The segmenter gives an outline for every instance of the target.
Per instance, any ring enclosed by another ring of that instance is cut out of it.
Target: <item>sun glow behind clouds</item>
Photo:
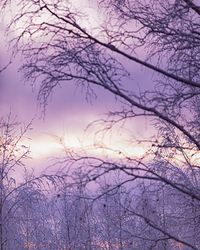
[[[62,147],[57,143],[55,143],[52,139],[48,139],[43,137],[44,138],[34,138],[34,139],[30,144],[31,157],[34,159],[40,159],[48,157],[53,156],[61,151]]]
[[[89,136],[80,136],[82,131],[78,131],[73,133],[60,137],[48,135],[42,135],[41,137],[33,138],[35,139],[28,144],[30,145],[31,157],[35,160],[42,160],[47,159],[53,157],[63,157],[64,149],[68,152],[74,152],[80,156],[96,157],[103,158],[117,159],[122,160],[126,158],[135,159],[139,159],[144,157],[148,157],[145,159],[150,159],[148,153],[148,146],[143,144],[131,143],[126,141],[126,138],[130,137],[130,135],[126,135],[122,138],[115,132],[111,141],[110,138],[99,139],[95,138],[92,134]],[[174,158],[165,158],[170,162],[177,165],[181,166],[185,166],[185,160],[182,154],[181,155],[179,151]],[[195,154],[195,155],[191,157],[191,164],[198,165],[199,167],[199,154]]]
[[[94,141],[92,136],[90,137],[86,136],[81,139],[73,134],[61,138],[54,136],[42,136],[38,138],[34,138],[34,139],[30,144],[31,157],[37,160],[61,155],[65,149],[72,151],[83,153],[87,155],[95,156],[100,157],[105,157],[103,156],[114,158],[132,157],[136,158],[141,157],[145,154],[146,150],[144,145],[128,145],[124,142],[120,142],[122,138],[118,138],[116,136],[114,141],[105,140],[103,141]]]

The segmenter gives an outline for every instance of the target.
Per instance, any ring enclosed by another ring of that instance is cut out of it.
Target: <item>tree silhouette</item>
[[[85,17],[71,4],[60,0],[54,1],[34,0],[23,0],[19,2],[19,12],[12,20],[9,27],[11,31],[17,30],[13,39],[14,51],[22,53],[24,58],[22,69],[27,80],[40,84],[38,96],[40,102],[45,109],[50,95],[59,86],[71,82],[83,86],[89,96],[96,87],[102,88],[118,100],[116,110],[109,113],[108,119],[102,122],[108,130],[118,123],[128,121],[133,123],[135,119],[143,117],[148,120],[154,131],[151,138],[137,139],[137,143],[142,144],[147,150],[146,154],[140,158],[125,155],[122,151],[118,153],[123,156],[119,159],[92,157],[88,155],[80,156],[71,152],[66,156],[66,164],[73,164],[81,168],[85,167],[85,175],[81,182],[88,183],[95,180],[99,180],[103,176],[118,171],[123,175],[120,183],[111,187],[113,189],[129,184],[140,194],[138,185],[143,182],[147,183],[149,196],[152,184],[156,187],[155,193],[164,201],[159,209],[163,209],[162,220],[158,221],[156,216],[143,213],[140,206],[139,210],[135,207],[131,208],[132,214],[153,230],[156,230],[160,238],[154,240],[165,242],[161,249],[172,249],[174,243],[189,249],[200,249],[200,239],[194,232],[198,222],[200,197],[199,186],[199,152],[200,148],[199,123],[200,112],[199,108],[200,70],[199,60],[200,54],[200,7],[196,1],[186,0],[163,1],[159,0],[146,1],[130,0],[105,0],[97,1],[99,8],[103,13],[104,23],[95,30],[83,22]],[[143,79],[136,79],[140,82],[140,88],[136,89],[133,68],[140,64],[148,77],[147,84],[142,83]],[[147,206],[151,207],[154,202],[146,199]],[[182,230],[178,225],[179,223],[188,227]],[[188,210],[196,212],[189,215]],[[172,217],[177,218],[177,222],[173,221]],[[140,200],[144,202],[143,194]],[[162,194],[162,198],[160,197],[159,190]]]

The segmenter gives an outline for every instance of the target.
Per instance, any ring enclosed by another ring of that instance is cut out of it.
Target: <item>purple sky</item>
[[[52,135],[62,136],[66,137],[65,141],[67,146],[78,147],[88,145],[93,143],[95,137],[95,143],[101,140],[94,136],[94,130],[90,130],[88,133],[84,133],[84,130],[89,123],[97,119],[105,117],[102,114],[110,110],[115,110],[118,105],[113,97],[102,89],[98,89],[96,92],[98,99],[92,98],[91,103],[86,101],[84,92],[81,92],[81,88],[76,88],[72,85],[74,84],[64,83],[61,89],[57,88],[48,105],[45,119],[40,119],[42,111],[37,102],[37,92],[32,90],[29,82],[24,82],[22,74],[17,71],[21,63],[18,57],[9,67],[4,73],[0,75],[0,111],[2,116],[10,111],[17,115],[20,121],[27,122],[36,117],[33,123],[34,130],[31,133],[32,140],[31,145],[32,155],[35,160],[39,159],[43,159],[54,154],[59,151],[59,147]],[[125,147],[130,154],[141,154],[142,150],[141,148],[128,148],[130,138],[143,133],[149,133],[147,127],[149,126],[142,120],[138,121],[135,121],[128,125],[126,130],[122,132],[117,131],[113,131],[112,135],[104,139],[104,143],[109,146],[121,149]],[[145,71],[140,69],[142,67],[135,65],[128,65],[135,79],[134,83],[135,85],[148,83],[148,78]],[[0,65],[4,65],[8,59],[8,55],[5,42],[3,41],[0,50],[1,56],[0,61]]]
[[[33,123],[34,130],[31,133],[32,140],[31,145],[32,155],[35,160],[42,159],[52,155],[60,150],[60,148],[52,135],[62,136],[66,137],[65,141],[67,146],[78,147],[100,142],[101,139],[95,136],[92,129],[85,133],[84,130],[89,123],[100,118],[106,118],[103,114],[110,110],[115,110],[118,105],[111,95],[100,89],[96,92],[98,96],[97,100],[94,98],[88,103],[85,98],[85,92],[81,93],[81,88],[75,88],[72,83],[57,90],[50,100],[47,109],[46,115],[44,119],[40,118],[42,111],[37,102],[37,93],[32,90],[30,83],[24,82],[22,74],[17,71],[20,64],[17,60],[1,75],[0,86],[0,97],[1,115],[6,113],[10,110],[17,115],[20,121],[27,123],[34,117],[36,117]],[[117,131],[113,131],[112,136],[105,137],[103,143],[107,146],[121,149],[124,148],[124,143],[127,142],[126,149],[129,143],[128,141],[133,136],[144,133],[144,132],[148,126],[142,121],[135,121],[126,127],[130,129],[119,133]],[[142,152],[142,148],[135,148],[131,147],[129,153],[137,154]],[[136,72],[137,76],[140,73]]]

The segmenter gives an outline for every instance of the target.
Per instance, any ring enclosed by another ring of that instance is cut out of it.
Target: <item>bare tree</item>
[[[11,237],[9,230],[9,220],[12,219],[13,206],[18,205],[11,203],[20,185],[17,180],[17,173],[20,173],[20,167],[24,168],[24,160],[28,158],[29,152],[29,148],[22,144],[22,140],[25,134],[29,128],[30,124],[26,126],[20,130],[19,125],[14,118],[10,115],[5,119],[1,118],[0,123],[0,127],[1,131],[0,136],[0,160],[0,192],[1,190],[0,199],[0,234],[0,250],[7,249],[7,245],[9,245],[9,241]]]
[[[52,188],[58,183],[57,180],[61,180],[60,176],[54,176],[45,174],[36,176],[30,170],[25,163],[26,159],[30,159],[29,155],[30,151],[28,146],[26,146],[28,138],[27,134],[31,127],[31,123],[24,126],[17,121],[17,118],[10,113],[7,117],[0,119],[0,250],[29,249],[34,245],[38,249],[45,249],[46,245],[50,244],[50,240],[51,232],[50,228],[45,225],[48,221],[48,217],[47,208],[45,209],[48,203],[46,194],[49,186]]]
[[[93,224],[92,226],[93,215],[91,207],[91,200],[86,198],[89,196],[86,193],[85,187],[81,185],[69,187],[66,183],[64,186],[60,185],[58,192],[54,198],[53,196],[51,200],[52,208],[52,214],[54,219],[54,223],[58,229],[54,230],[57,231],[57,237],[59,240],[60,249],[78,249],[76,248],[85,249],[92,249],[93,241]]]
[[[184,221],[189,220],[188,209],[190,203],[195,211],[192,215],[191,227],[183,233],[173,230],[174,224],[173,220],[168,219],[169,208],[166,203],[162,203],[163,213],[162,221],[157,223],[156,219],[132,209],[132,213],[143,221],[148,226],[155,229],[168,242],[172,241],[191,249],[198,249],[200,245],[200,240],[197,235],[186,236],[187,232],[196,227],[199,216],[198,205],[200,201],[199,180],[199,157],[200,143],[199,139],[200,115],[199,107],[200,71],[199,59],[200,55],[200,7],[196,1],[188,0],[151,0],[147,1],[129,0],[106,0],[96,1],[104,14],[105,23],[94,31],[91,27],[84,23],[85,15],[73,7],[73,3],[66,3],[60,0],[54,1],[48,1],[42,0],[32,1],[20,0],[18,6],[19,12],[12,20],[9,26],[10,30],[17,30],[13,37],[16,52],[22,52],[24,59],[23,69],[26,79],[41,83],[38,97],[40,102],[45,108],[48,101],[49,95],[59,86],[69,81],[84,86],[89,96],[98,86],[117,98],[119,108],[109,113],[108,120],[102,122],[109,128],[122,121],[132,121],[140,117],[148,119],[155,132],[151,139],[147,138],[138,141],[148,148],[146,156],[140,159],[123,155],[122,160],[103,159],[87,156],[81,157],[70,153],[66,162],[69,164],[74,163],[79,167],[87,166],[87,172],[85,176],[85,182],[94,181],[102,176],[117,170],[122,171],[123,179],[119,185],[130,183],[136,188],[135,182],[142,180],[148,183],[157,183],[161,184],[162,201],[167,200],[166,194],[173,193],[170,205],[179,197],[180,202],[173,212],[181,220],[180,213],[185,215]],[[134,79],[134,74],[131,69],[137,64],[145,68],[145,73],[149,76],[147,85],[141,83],[141,88],[136,90]],[[162,248],[167,250],[167,242]]]

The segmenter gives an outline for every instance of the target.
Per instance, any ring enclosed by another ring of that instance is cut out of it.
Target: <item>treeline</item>
[[[2,249],[9,250],[23,250],[27,249],[48,250],[76,250],[81,249],[90,250],[94,249],[103,250],[160,249],[190,249],[189,244],[194,244],[200,247],[199,220],[199,206],[193,200],[186,197],[164,185],[159,185],[154,182],[149,182],[148,186],[142,182],[137,183],[137,190],[133,189],[131,185],[121,187],[115,180],[102,182],[98,190],[92,192],[86,189],[86,187],[80,184],[75,186],[63,185],[55,187],[50,190],[43,191],[36,185],[28,183],[18,190],[4,205],[3,224],[2,223],[3,234]]]
[[[62,171],[52,174],[44,173],[36,177],[25,164],[30,152],[29,148],[24,145],[24,138],[31,124],[22,127],[10,113],[7,118],[2,118],[0,122],[1,131],[0,136],[0,181],[1,185],[0,202],[0,238],[1,250],[23,250],[27,249],[48,250],[90,250],[97,249],[101,250],[162,249],[198,249],[200,245],[199,223],[200,215],[199,202],[196,196],[191,194],[193,173],[186,168],[181,170],[170,167],[173,175],[169,176],[169,167],[163,168],[156,172],[163,180],[157,179],[152,175],[143,174],[141,167],[136,177],[134,173],[127,173],[128,169],[135,170],[133,166],[127,165],[120,166],[119,159],[112,165],[102,159],[85,157],[77,158],[72,157],[72,151],[69,155],[73,158],[57,162],[57,169],[61,169],[59,165],[66,164]],[[177,181],[187,184],[187,188],[173,185]],[[155,172],[155,168],[153,164],[151,169],[149,165],[148,173]]]

